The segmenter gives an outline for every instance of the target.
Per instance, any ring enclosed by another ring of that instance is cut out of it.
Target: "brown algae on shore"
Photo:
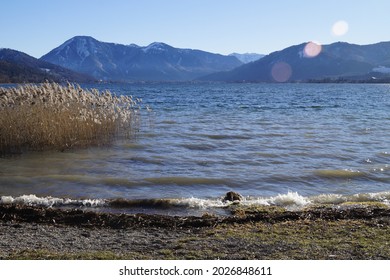
[[[28,84],[9,88],[0,88],[0,155],[18,153],[28,150],[63,150],[75,147],[83,147],[107,145],[114,139],[118,137],[129,137],[136,131],[139,120],[138,107],[137,101],[129,96],[117,96],[108,91],[101,92],[95,89],[87,90],[70,83],[66,86],[47,82],[39,85]]]
[[[277,207],[252,207],[234,206],[235,215],[224,217],[205,215],[201,217],[178,217],[155,215],[121,215],[90,213],[77,210],[63,211],[25,207],[1,207],[0,216],[3,221],[2,227],[7,227],[16,232],[20,226],[20,235],[27,234],[29,227],[45,227],[43,233],[50,232],[50,238],[57,238],[58,242],[49,242],[36,234],[36,228],[24,243],[19,241],[17,249],[7,254],[3,252],[1,258],[14,259],[390,259],[390,209],[382,205],[364,204],[348,204],[343,206],[328,206],[312,207],[298,211],[290,211]],[[2,239],[7,241],[7,235],[7,230],[2,230]],[[64,236],[72,239],[73,245],[68,245]],[[62,244],[60,248],[55,247],[57,243]],[[35,239],[31,244],[33,234]],[[35,248],[30,245],[37,244]]]

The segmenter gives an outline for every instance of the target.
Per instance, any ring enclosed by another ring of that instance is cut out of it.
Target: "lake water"
[[[173,215],[190,214],[199,215],[205,212],[222,213],[225,205],[221,200],[225,193],[232,190],[244,196],[244,204],[280,205],[289,208],[297,208],[316,203],[338,203],[348,201],[380,201],[388,204],[390,196],[390,85],[356,84],[135,84],[109,84],[105,85],[82,85],[88,88],[108,89],[117,94],[126,94],[143,99],[143,106],[149,106],[152,110],[142,109],[140,129],[135,139],[116,143],[111,147],[59,152],[30,153],[12,157],[0,158],[0,203],[22,203],[62,207],[81,207],[103,211],[164,213]]]

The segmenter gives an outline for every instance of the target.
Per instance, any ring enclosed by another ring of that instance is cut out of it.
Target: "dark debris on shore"
[[[80,209],[59,209],[39,207],[14,205],[0,205],[0,220],[4,221],[49,224],[59,224],[68,226],[72,226],[94,228],[102,228],[123,229],[136,227],[173,228],[195,228],[214,227],[217,225],[226,224],[260,222],[274,223],[287,221],[308,220],[324,220],[333,221],[350,219],[355,220],[374,220],[380,223],[390,224],[390,209],[375,206],[347,207],[318,207],[295,211],[289,211],[274,207],[263,207],[252,209],[248,208],[232,207],[232,216],[218,216],[209,214],[205,214],[201,217],[191,216],[175,216],[151,214],[116,214],[88,211],[84,211]]]

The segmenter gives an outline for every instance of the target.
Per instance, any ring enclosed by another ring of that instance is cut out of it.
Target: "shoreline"
[[[0,259],[390,259],[390,249],[388,245],[390,238],[390,208],[381,205],[361,204],[336,207],[318,207],[295,211],[288,211],[275,207],[243,208],[239,206],[232,208],[232,215],[224,217],[205,214],[201,217],[189,216],[185,217],[141,214],[116,214],[85,212],[76,209],[68,210],[22,206],[8,206],[0,205]]]

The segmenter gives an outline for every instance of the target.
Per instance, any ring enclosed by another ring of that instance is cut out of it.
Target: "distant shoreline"
[[[94,85],[117,84],[142,85],[156,85],[161,84],[172,85],[176,84],[185,85],[191,85],[214,84],[390,84],[390,78],[362,79],[345,79],[341,78],[333,79],[325,78],[323,79],[315,79],[302,81],[296,80],[298,81],[278,82],[247,81],[204,81],[198,80],[190,81],[96,81],[83,82],[69,81],[56,81],[61,84],[74,83],[80,83],[81,85],[88,84]],[[47,80],[40,81],[36,81],[32,82],[28,81],[8,82],[4,82],[0,81],[0,87],[3,85],[11,86],[15,85],[38,84],[47,82]]]

